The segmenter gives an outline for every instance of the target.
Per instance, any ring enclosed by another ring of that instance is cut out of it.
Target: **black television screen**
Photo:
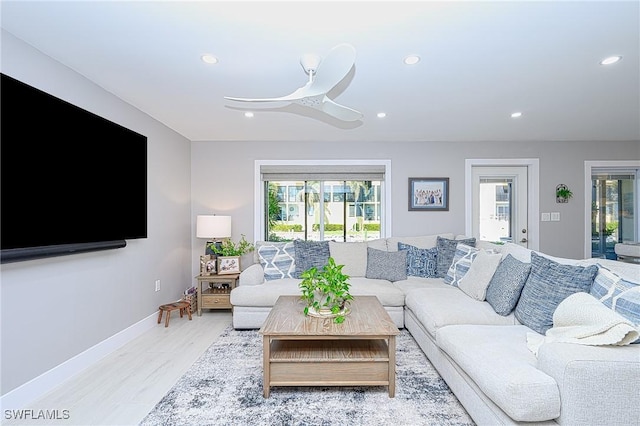
[[[142,135],[1,73],[0,91],[1,99],[0,111],[1,205],[1,225],[0,234],[2,263],[126,246],[126,239],[147,238],[147,137]]]

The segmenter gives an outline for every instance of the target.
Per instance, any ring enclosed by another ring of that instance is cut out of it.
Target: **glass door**
[[[610,170],[593,168],[592,173],[592,194],[591,213],[592,257],[598,258],[617,259],[614,249],[616,243],[638,241],[638,233],[636,215],[636,206],[638,201],[635,196],[638,176],[637,170]]]

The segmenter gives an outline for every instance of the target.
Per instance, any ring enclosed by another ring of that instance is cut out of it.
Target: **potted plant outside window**
[[[348,282],[349,276],[342,273],[343,265],[337,265],[332,257],[329,257],[328,262],[320,271],[315,266],[301,273],[302,282],[298,285],[302,292],[301,299],[305,301],[304,315],[310,315],[318,317],[333,318],[335,323],[343,323],[346,315],[350,312],[348,306],[353,297],[349,292],[350,286]]]

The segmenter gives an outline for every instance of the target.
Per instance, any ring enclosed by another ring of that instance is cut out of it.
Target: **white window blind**
[[[260,165],[260,177],[262,181],[306,181],[349,180],[366,180],[383,181],[385,176],[385,165],[352,165]]]

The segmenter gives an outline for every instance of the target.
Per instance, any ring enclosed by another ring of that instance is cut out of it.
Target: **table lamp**
[[[198,215],[196,225],[196,234],[197,238],[205,238],[208,240],[205,246],[205,254],[216,254],[211,248],[211,245],[215,243],[217,247],[220,247],[221,242],[223,239],[231,237],[231,216],[205,215]]]

